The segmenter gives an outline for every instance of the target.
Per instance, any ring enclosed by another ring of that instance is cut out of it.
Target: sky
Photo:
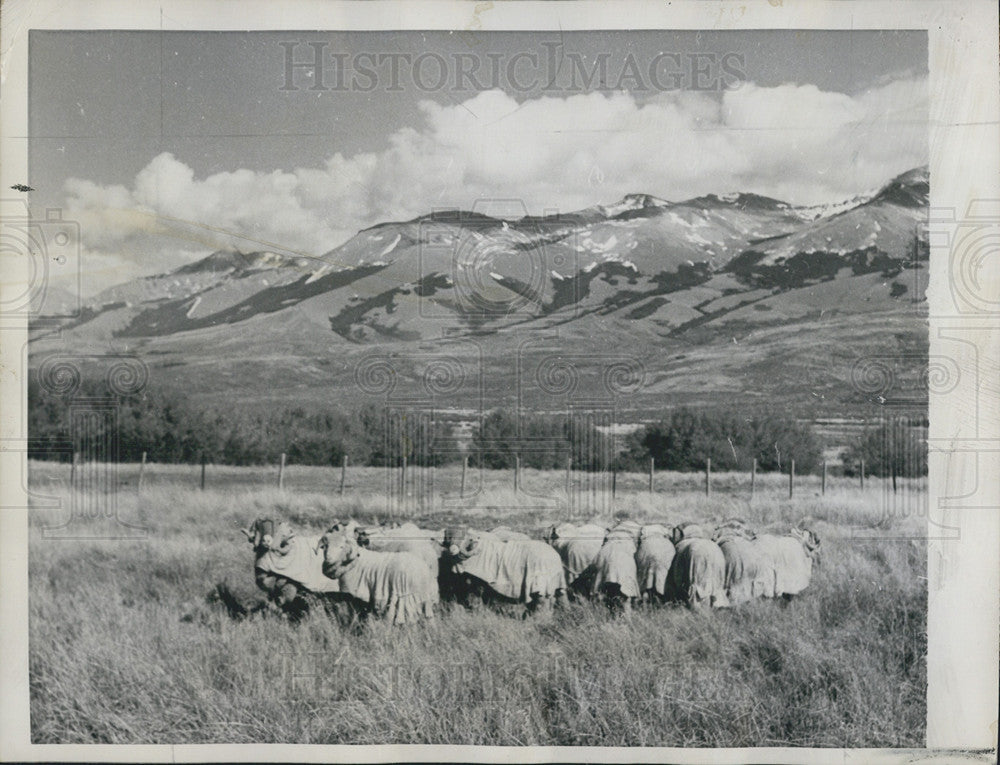
[[[927,46],[924,32],[856,31],[477,33],[421,32],[32,32],[30,39],[29,109],[31,202],[34,208],[59,207],[82,227],[85,294],[140,275],[164,272],[223,247],[323,254],[375,222],[408,219],[444,206],[494,211],[495,201],[534,214],[612,203],[628,193],[646,193],[672,200],[733,191],[755,192],[801,205],[837,201],[877,187],[895,175],[927,162]],[[319,54],[321,67],[299,66]]]

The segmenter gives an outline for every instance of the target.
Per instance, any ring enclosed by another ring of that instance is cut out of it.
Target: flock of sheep
[[[432,617],[442,597],[469,605],[474,600],[525,604],[530,612],[572,599],[591,597],[626,611],[636,599],[654,602],[679,601],[693,607],[726,607],[758,598],[791,597],[808,587],[821,544],[814,532],[796,528],[784,535],[758,534],[737,518],[720,523],[711,534],[699,524],[686,523],[669,530],[661,525],[624,521],[609,529],[598,524],[574,525],[566,522],[548,528],[543,542],[504,527],[484,531],[450,529],[438,531],[425,530],[413,525],[362,527],[355,522],[335,523],[321,535],[299,535],[286,522],[260,518],[243,531],[254,548],[256,583],[276,608],[290,614],[308,593],[345,602],[399,624]]]

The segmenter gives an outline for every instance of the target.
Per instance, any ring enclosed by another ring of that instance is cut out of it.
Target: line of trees
[[[643,470],[652,456],[659,468],[680,471],[702,470],[709,458],[714,470],[749,470],[755,458],[762,471],[787,471],[790,460],[795,459],[797,472],[806,473],[819,467],[822,455],[820,442],[812,426],[783,415],[772,413],[748,415],[731,411],[678,409],[659,421],[633,433],[628,439],[624,453],[619,458],[619,463],[624,469]]]
[[[276,464],[284,452],[291,463],[313,465],[339,465],[346,455],[352,465],[398,465],[404,455],[411,466],[437,466],[469,459],[471,465],[495,469],[512,468],[518,458],[523,468],[564,469],[569,459],[575,470],[646,471],[651,457],[661,470],[700,471],[709,458],[715,470],[748,470],[755,458],[761,471],[783,471],[794,458],[799,474],[819,469],[822,458],[821,444],[812,426],[776,412],[748,414],[716,409],[675,409],[659,421],[619,435],[600,414],[560,415],[515,415],[502,409],[488,412],[468,429],[458,422],[418,412],[398,412],[371,404],[354,410],[299,406],[258,408],[239,406],[223,411],[196,407],[177,397],[149,392],[119,399],[97,424],[92,419],[85,431],[88,439],[117,430],[118,456],[123,461],[139,461],[143,452],[160,463],[196,463],[203,458],[215,464],[254,465]],[[926,445],[919,430],[899,422],[866,429],[845,452],[845,471],[864,458],[868,474],[909,476],[927,474]],[[69,400],[44,394],[33,379],[28,382],[29,456],[35,459],[69,459],[72,452],[84,450],[84,443],[74,443]],[[107,396],[100,383],[85,380],[75,400]]]
[[[90,423],[85,435],[75,434],[70,421],[74,415],[70,402],[62,398],[44,395],[37,384],[28,380],[29,456],[38,459],[68,459],[67,444],[77,451],[83,449],[82,439],[95,437],[95,426],[102,431],[117,430],[118,454],[122,461],[138,461],[145,450],[156,461],[166,463],[196,463],[204,457],[213,463],[237,465],[275,464],[283,451],[291,461],[303,464],[339,464],[345,454],[360,465],[375,461],[379,450],[375,422],[379,419],[374,411],[361,411],[350,414],[337,410],[309,410],[304,407],[256,408],[235,406],[225,412],[192,406],[178,397],[149,393],[118,398],[115,407],[98,423]],[[85,379],[76,395],[77,400],[107,398],[107,389],[98,382]],[[93,408],[94,415],[102,410]]]
[[[915,424],[903,418],[897,418],[868,425],[849,447],[844,455],[845,472],[852,475],[863,460],[866,474],[887,478],[894,475],[900,477],[915,477],[928,475],[928,447],[926,437],[926,423]]]

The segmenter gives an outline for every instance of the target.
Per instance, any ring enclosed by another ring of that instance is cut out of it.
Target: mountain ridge
[[[926,166],[893,177],[877,190],[816,210],[749,193],[710,194],[675,203],[638,192],[619,201],[565,214],[507,219],[478,211],[438,210],[407,221],[378,223],[317,258],[273,252],[219,251],[167,273],[132,280],[108,289],[88,302],[82,316],[59,322],[56,333],[33,335],[31,357],[60,348],[128,347],[143,352],[168,382],[196,365],[204,393],[211,397],[232,383],[232,371],[256,359],[270,369],[259,385],[271,385],[293,374],[280,369],[312,369],[305,387],[317,393],[335,382],[316,378],[322,356],[349,358],[385,347],[405,352],[428,343],[444,347],[467,338],[486,344],[497,358],[515,358],[523,338],[558,333],[566,346],[596,355],[624,342],[653,370],[668,373],[658,354],[693,343],[715,351],[704,356],[705,369],[725,365],[726,344],[766,336],[796,345],[805,329],[863,349],[897,344],[873,318],[881,315],[908,346],[925,347],[926,228],[929,182]],[[855,317],[871,336],[849,339],[842,322]],[[706,391],[728,389],[724,379],[709,374]],[[501,364],[493,372],[509,388],[509,374]],[[769,390],[791,384],[777,379],[760,381]],[[218,351],[213,357],[201,350],[205,342]]]

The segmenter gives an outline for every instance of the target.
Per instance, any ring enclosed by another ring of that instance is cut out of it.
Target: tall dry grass
[[[396,629],[377,621],[352,625],[317,611],[298,624],[263,615],[237,622],[205,598],[221,580],[246,601],[255,598],[251,553],[237,528],[257,515],[280,515],[301,528],[319,529],[333,517],[385,518],[387,502],[373,486],[353,488],[346,496],[297,489],[293,470],[285,493],[260,485],[260,474],[245,468],[242,488],[234,472],[225,486],[199,491],[179,469],[171,480],[159,479],[156,466],[140,494],[131,483],[117,491],[118,514],[147,528],[144,540],[49,539],[42,529],[66,519],[66,511],[38,508],[31,513],[29,558],[31,735],[35,742],[186,743],[229,742],[546,744],[735,746],[786,745],[869,747],[922,745],[924,734],[926,675],[926,547],[920,540],[922,518],[883,513],[880,490],[833,482],[824,498],[805,490],[791,502],[781,481],[765,479],[752,503],[737,484],[705,497],[689,476],[659,475],[661,494],[625,489],[617,495],[612,513],[671,523],[741,515],[763,529],[807,520],[823,539],[823,558],[809,590],[787,606],[771,601],[704,615],[674,607],[640,608],[628,619],[587,603],[527,621],[494,611],[445,608],[436,622]],[[504,487],[505,475],[461,508],[442,507],[442,498],[409,511],[415,521],[434,528],[459,521],[483,527],[501,522],[534,533],[566,514]],[[32,464],[32,487],[70,506],[62,467]],[[525,483],[551,499],[563,488],[563,475],[525,472]],[[89,522],[74,519],[81,538]]]

